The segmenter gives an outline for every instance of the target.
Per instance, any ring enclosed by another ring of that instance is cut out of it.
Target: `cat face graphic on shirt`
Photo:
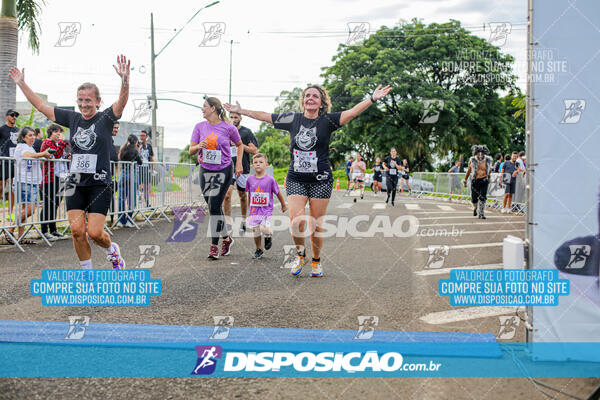
[[[80,149],[85,150],[90,150],[95,145],[97,137],[95,130],[95,124],[92,124],[89,128],[85,129],[78,127],[76,132],[73,136],[73,141]]]
[[[317,139],[316,132],[316,127],[308,128],[301,125],[298,133],[295,138],[296,143],[299,148],[303,150],[309,150],[313,148],[316,143]]]

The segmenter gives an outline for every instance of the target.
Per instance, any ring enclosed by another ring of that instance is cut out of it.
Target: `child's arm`
[[[277,197],[279,200],[281,204],[282,210],[282,212],[286,212],[287,211],[287,207],[285,203],[285,200],[281,192],[281,190],[278,194],[277,192]]]

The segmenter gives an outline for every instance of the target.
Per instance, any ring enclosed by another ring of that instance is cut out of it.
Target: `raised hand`
[[[123,55],[121,55],[117,57],[117,66],[113,65],[114,68],[118,75],[121,77],[123,86],[124,85],[128,85],[129,83],[130,71],[130,60],[126,60],[128,59]]]
[[[375,90],[372,95],[373,99],[377,101],[378,100],[384,97],[388,94],[391,89],[391,88],[390,84],[383,88],[381,88],[381,85],[378,85],[378,86]]]
[[[234,105],[227,103],[223,104],[224,108],[229,112],[240,113],[242,109],[242,108],[239,102],[236,101],[236,104]]]
[[[10,68],[9,72],[9,76],[17,85],[23,82],[24,82],[24,74],[25,70],[21,71],[15,66],[14,66]]]

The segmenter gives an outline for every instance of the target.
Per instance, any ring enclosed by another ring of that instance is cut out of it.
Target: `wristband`
[[[372,97],[374,96],[370,95],[370,99],[373,104],[377,101]]]

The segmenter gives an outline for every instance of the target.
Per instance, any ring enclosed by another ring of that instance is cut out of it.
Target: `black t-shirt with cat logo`
[[[69,127],[70,131],[70,142],[72,150],[71,167],[71,182],[79,186],[111,185],[110,157],[112,142],[112,132],[114,124],[119,119],[114,115],[112,106],[98,113],[91,119],[85,120],[81,114],[74,111],[54,107],[55,123]]]
[[[290,153],[291,159],[287,179],[302,183],[314,184],[334,180],[328,158],[331,133],[340,128],[340,120],[341,112],[322,114],[315,119],[306,118],[302,113],[271,114],[274,127],[290,132]]]

